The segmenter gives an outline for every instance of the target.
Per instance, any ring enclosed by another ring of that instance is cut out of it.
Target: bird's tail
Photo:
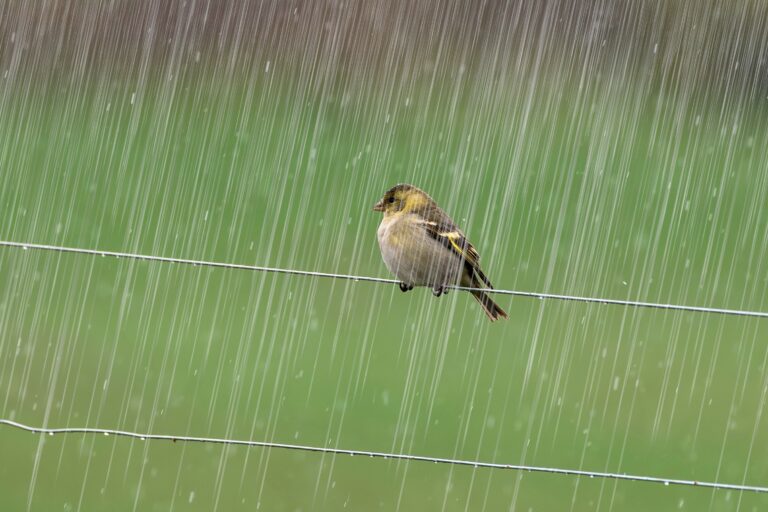
[[[508,317],[507,313],[486,294],[483,291],[475,290],[470,292],[475,299],[479,302],[486,314],[492,322],[502,318],[507,319]]]

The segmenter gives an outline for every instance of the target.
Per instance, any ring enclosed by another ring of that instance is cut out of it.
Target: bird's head
[[[432,203],[432,199],[424,192],[417,187],[407,184],[398,184],[387,191],[379,201],[374,206],[372,210],[382,212],[387,216],[394,215],[400,213],[407,213],[416,211]]]

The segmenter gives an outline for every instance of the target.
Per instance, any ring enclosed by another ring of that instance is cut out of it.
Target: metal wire
[[[422,462],[492,469],[502,469],[538,473],[544,473],[573,476],[643,482],[661,484],[666,486],[673,485],[759,493],[768,493],[768,487],[680,479],[572,469],[498,463],[394,453],[289,444],[273,442],[156,434],[145,434],[111,429],[89,428],[53,428],[35,427],[5,419],[0,419],[0,425],[5,425],[29,432],[50,435],[71,434],[99,435],[134,438],[143,441],[150,440],[216,444],[281,449],[330,454]]]
[[[391,284],[399,284],[399,281],[384,278],[292,269],[199,260],[100,250],[0,240],[0,247],[19,248],[25,250],[38,250],[137,260],[197,266],[284,274],[293,275],[350,280],[357,282],[367,282]],[[643,308],[707,313],[748,317],[768,318],[768,312],[731,309],[626,300],[601,298],[515,290],[475,288],[459,286],[449,286],[450,289],[471,291],[481,290],[487,293],[542,299],[548,299]]]
[[[274,442],[138,433],[111,429],[89,428],[51,428],[35,427],[0,418],[0,424],[30,432],[50,435],[65,434],[82,434],[126,437],[141,440],[155,440],[202,443],[283,449],[322,453],[419,462],[426,462],[491,469],[503,469],[530,472],[653,483],[666,485],[690,486],[714,489],[761,493],[768,493],[768,487],[689,480],[617,473],[477,461],[415,455],[278,443]],[[36,250],[179,264],[195,266],[231,269],[350,280],[358,282],[369,282],[391,284],[400,284],[396,280],[374,277],[228,263],[79,248],[40,244],[0,241],[0,246],[30,250]],[[599,298],[499,289],[482,289],[489,293],[544,299],[549,299],[673,310],[768,318],[768,312],[751,311]],[[452,286],[456,290],[475,290],[475,288]]]

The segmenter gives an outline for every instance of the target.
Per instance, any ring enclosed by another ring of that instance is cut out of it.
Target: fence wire
[[[49,435],[97,435],[123,437],[142,440],[201,443],[289,450],[417,462],[426,462],[486,469],[505,470],[652,483],[667,486],[673,485],[757,493],[768,493],[768,487],[630,474],[467,460],[428,456],[281,443],[275,442],[143,433],[111,429],[80,427],[51,428],[30,426],[12,420],[0,418],[0,424],[28,432]],[[160,256],[152,255],[0,240],[0,247],[76,254],[124,259],[227,269],[251,271],[388,284],[400,284],[397,280],[375,277],[282,268]],[[602,298],[502,289],[482,289],[486,292],[503,295],[622,306],[764,318],[768,318],[768,312]],[[471,291],[477,288],[450,285],[450,289]]]
[[[396,280],[376,277],[262,266],[180,258],[100,250],[32,243],[26,243],[0,240],[0,247],[78,254],[123,259],[157,262],[206,267],[295,275],[309,277],[327,278],[387,284],[400,284]],[[694,312],[749,317],[768,318],[768,312],[686,305],[591,297],[504,289],[492,289],[457,286],[447,286],[448,289],[471,291],[481,290],[487,293],[532,298],[556,300],[642,308]]]
[[[335,455],[342,455],[414,462],[426,462],[458,466],[466,466],[479,469],[510,470],[533,473],[543,473],[572,476],[652,483],[667,486],[673,485],[757,493],[768,493],[768,487],[682,479],[562,468],[488,462],[417,455],[336,448],[262,441],[141,433],[119,430],[95,428],[56,428],[36,427],[5,419],[0,419],[0,424],[26,431],[50,436],[79,434],[124,437],[145,441],[149,440],[178,442],[201,443],[313,452]]]

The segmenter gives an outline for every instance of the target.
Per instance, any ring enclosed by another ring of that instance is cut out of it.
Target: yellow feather
[[[405,212],[412,212],[422,207],[427,204],[431,201],[428,197],[421,193],[411,191],[406,193],[404,199],[403,197],[404,203],[402,210]]]

